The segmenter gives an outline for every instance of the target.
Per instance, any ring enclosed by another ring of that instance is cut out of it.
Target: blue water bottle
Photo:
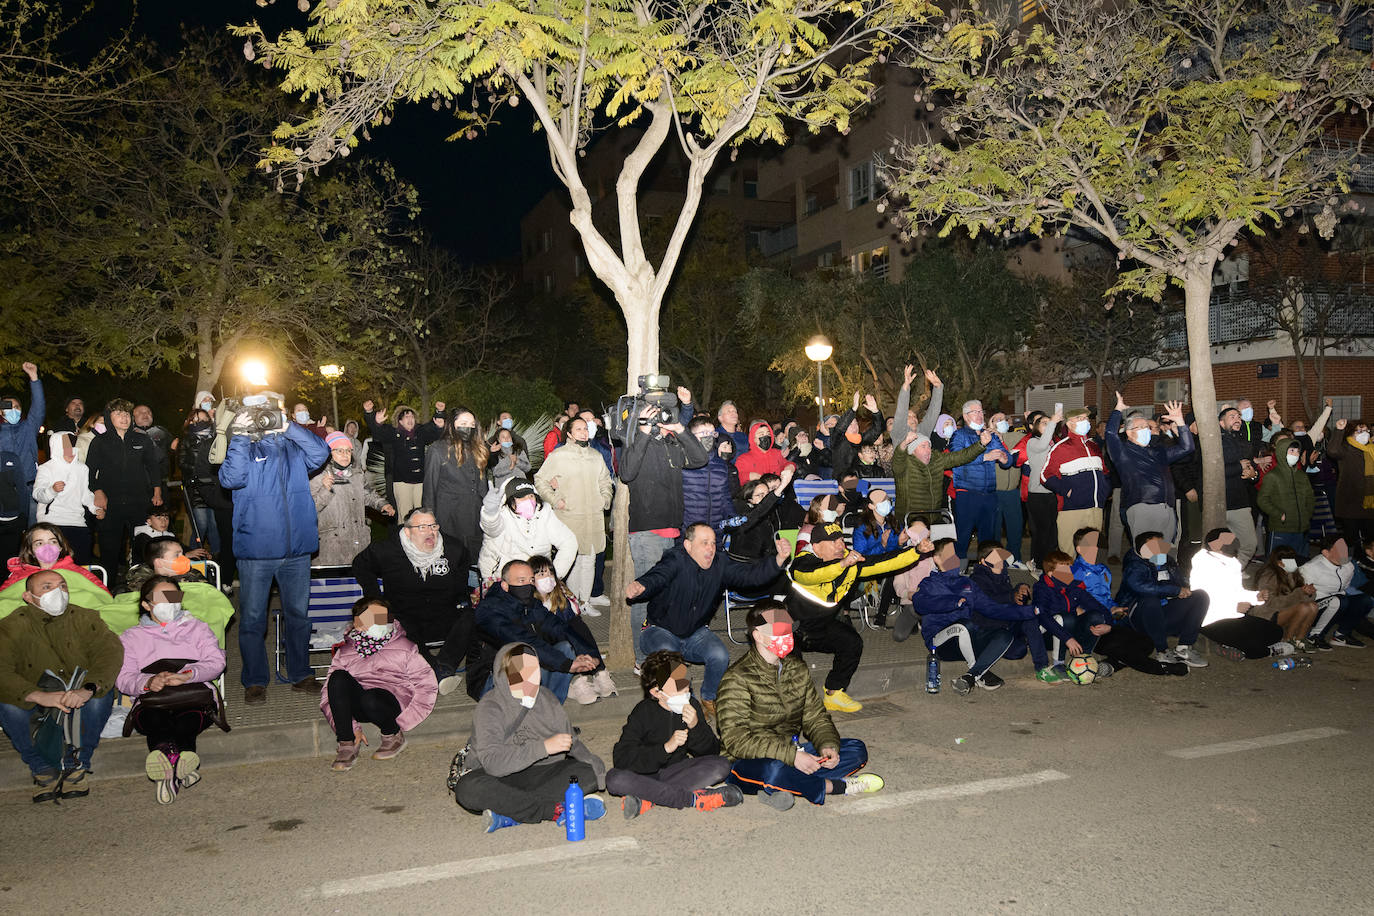
[[[936,652],[932,651],[928,654],[927,667],[926,692],[930,694],[939,694],[941,686],[940,660]]]
[[[567,841],[582,841],[585,837],[584,804],[583,793],[576,776],[570,778],[569,786],[565,792],[564,807],[564,820]]]

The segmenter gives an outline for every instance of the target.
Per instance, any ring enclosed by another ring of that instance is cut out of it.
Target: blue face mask
[[[1254,414],[1253,408],[1248,407],[1240,410],[1241,419],[1246,422],[1249,422],[1253,420]]]
[[[887,517],[891,512],[893,507],[891,502],[887,500],[882,500],[884,501],[874,504],[874,512],[881,518]]]
[[[22,418],[21,410],[12,408],[8,408],[3,411],[3,416],[6,422],[12,425],[18,424]]]
[[[1009,423],[1006,421],[998,421],[996,424],[996,428],[1000,435],[1008,432],[1009,428]]]
[[[1138,444],[1143,447],[1147,447],[1151,441],[1152,433],[1148,428],[1135,431],[1134,435]]]
[[[983,429],[984,424],[970,422],[966,425],[973,431],[978,432]]]
[[[506,418],[501,421],[501,427],[508,430],[513,428],[513,418]]]
[[[294,418],[297,423],[304,425],[308,423],[310,419],[309,413],[306,411],[296,411],[294,414]]]
[[[1167,554],[1159,553],[1150,557],[1150,561],[1153,565],[1161,567],[1167,563]]]

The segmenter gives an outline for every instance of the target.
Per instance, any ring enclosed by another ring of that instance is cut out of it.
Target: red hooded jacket
[[[736,457],[735,464],[740,482],[745,483],[754,478],[767,474],[780,474],[785,467],[795,467],[792,463],[787,461],[779,448],[772,447],[766,450],[758,448],[758,437],[761,431],[767,431],[772,438],[771,428],[767,422],[756,422],[749,428],[749,437],[750,449]]]

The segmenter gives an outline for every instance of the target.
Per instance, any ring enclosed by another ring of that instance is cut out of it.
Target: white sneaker
[[[574,675],[568,691],[568,699],[573,700],[582,705],[589,705],[595,703],[599,698],[598,694],[592,683],[592,678],[587,675]]]
[[[601,612],[594,607],[591,601],[579,603],[578,608],[581,616],[589,618],[595,618],[601,616]]]
[[[610,599],[604,595],[596,596],[589,599],[588,603],[600,607],[609,607],[611,603]]]
[[[618,691],[608,669],[603,669],[590,676],[592,686],[600,697],[604,698],[618,695]]]
[[[448,696],[456,690],[462,685],[464,677],[462,672],[439,679],[438,684],[438,693],[443,696]]]
[[[1187,646],[1179,645],[1172,651],[1176,661],[1181,662],[1189,667],[1198,668],[1208,667],[1208,662],[1191,646]]]
[[[1279,641],[1269,646],[1270,655],[1280,657],[1293,655],[1295,651],[1295,646],[1291,643],[1287,641]]]

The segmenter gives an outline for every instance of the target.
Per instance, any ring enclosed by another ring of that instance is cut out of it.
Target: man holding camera
[[[240,578],[239,639],[243,665],[241,678],[247,705],[265,704],[270,672],[264,643],[269,596],[274,578],[279,588],[284,619],[287,674],[294,690],[318,694],[320,686],[313,676],[308,657],[310,626],[308,614],[310,557],[319,547],[315,507],[310,491],[309,474],[331,458],[326,443],[269,405],[239,406],[228,425],[229,442],[219,474],[221,485],[234,492],[234,546]]]
[[[698,440],[684,433],[683,425],[672,421],[672,413],[659,404],[649,403],[640,411],[636,430],[624,452],[621,463],[621,478],[629,487],[629,544],[635,577],[648,573],[679,536],[683,517],[683,468],[699,468],[707,463],[708,455]],[[646,604],[631,605],[631,619],[637,665],[643,661],[644,653],[639,640],[646,618]]]

